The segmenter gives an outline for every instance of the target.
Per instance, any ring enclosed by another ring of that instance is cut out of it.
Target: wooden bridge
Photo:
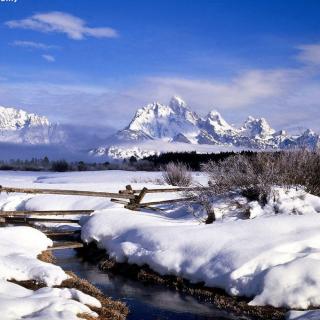
[[[93,214],[94,210],[55,210],[33,211],[22,210],[20,211],[0,211],[0,223],[3,225],[31,225],[38,228],[54,241],[54,245],[47,250],[54,250],[72,248],[79,248],[84,246],[80,239],[81,229],[71,230],[60,230],[57,228],[40,228],[37,224],[42,223],[52,223],[61,224],[65,223],[79,225],[80,217]],[[138,211],[142,208],[147,208],[153,210],[161,210],[155,206],[186,201],[192,201],[191,197],[185,197],[167,200],[148,202],[143,202],[143,200],[148,193],[156,193],[189,192],[196,189],[192,188],[166,188],[152,189],[144,188],[140,190],[136,190],[132,189],[131,185],[127,185],[124,190],[121,190],[117,193],[73,190],[47,189],[20,188],[0,186],[0,192],[13,193],[40,194],[66,195],[73,196],[101,197],[108,198],[113,202],[120,203],[126,208],[130,210]],[[75,216],[73,219],[69,216]]]

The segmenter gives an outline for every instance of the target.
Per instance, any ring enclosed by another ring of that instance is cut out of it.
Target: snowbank
[[[105,248],[111,256],[119,262],[135,263],[139,265],[147,264],[154,270],[163,275],[168,274],[181,276],[194,282],[204,282],[207,286],[222,288],[232,295],[239,295],[251,297],[250,305],[272,305],[276,307],[305,308],[314,305],[320,305],[320,216],[316,214],[305,216],[291,216],[283,215],[264,217],[257,219],[219,222],[209,225],[200,225],[193,221],[175,220],[148,213],[135,214],[125,209],[102,210],[92,216],[82,229],[82,239],[87,242],[97,241],[100,247]]]
[[[44,288],[34,291],[26,289],[16,284],[1,280],[0,281],[0,301],[1,319],[20,319],[24,318],[37,320],[41,319],[60,320],[78,320],[77,314],[86,313],[94,317],[98,315],[93,312],[85,305],[100,307],[99,301],[74,289]]]
[[[250,218],[254,218],[258,216],[266,215],[283,214],[310,215],[311,214],[320,213],[320,197],[315,196],[306,192],[302,189],[297,189],[293,188],[289,189],[278,188],[274,188],[271,195],[269,197],[268,202],[263,208],[256,202],[251,202]]]
[[[94,298],[74,289],[43,288],[35,291],[26,289],[16,284],[6,281],[13,279],[20,281],[23,280],[35,280],[46,283],[49,286],[60,285],[62,281],[70,277],[58,266],[38,260],[37,256],[48,247],[52,245],[52,241],[39,231],[33,228],[27,227],[6,227],[0,229],[0,301],[1,319],[19,319],[23,318],[32,319],[47,319],[54,320],[67,319],[69,320],[78,319],[77,314],[82,313],[87,313],[96,316],[86,305],[100,307],[100,302]]]
[[[27,227],[8,227],[4,228],[0,228],[0,279],[6,279],[25,280],[34,279],[45,283],[49,286],[58,285],[64,280],[68,278],[64,271],[60,267],[38,260],[36,256],[53,244],[52,241],[39,231],[33,228]]]

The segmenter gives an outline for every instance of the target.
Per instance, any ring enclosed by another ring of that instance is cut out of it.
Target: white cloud
[[[309,64],[320,65],[320,44],[312,44],[308,45],[302,45],[297,47],[300,51],[300,52],[297,57],[301,62]]]
[[[67,13],[55,11],[55,12],[42,13],[36,14],[30,17],[20,20],[11,20],[4,23],[11,28],[16,28],[29,29],[41,32],[51,32],[62,33],[66,34],[70,38],[76,40],[81,40],[89,36],[97,38],[113,38],[118,36],[117,31],[111,28],[107,27],[96,27],[92,28],[87,26],[85,21],[80,18]]]
[[[191,79],[176,77],[152,77],[147,79],[150,89],[153,93],[153,96],[161,100],[166,99],[170,96],[176,94],[181,95],[192,104],[207,110],[215,106],[221,108],[226,109],[245,108],[249,106],[280,95],[289,87],[292,82],[297,80],[300,76],[300,72],[293,70],[273,70],[269,71],[261,70],[250,70],[232,78],[227,81]]]
[[[17,40],[13,42],[12,41],[11,45],[21,47],[35,49],[47,50],[51,49],[55,49],[59,48],[58,46],[54,45],[50,45],[39,42],[28,41],[22,40]]]
[[[49,62],[55,62],[55,57],[51,55],[45,54],[44,55],[43,53],[42,58]]]

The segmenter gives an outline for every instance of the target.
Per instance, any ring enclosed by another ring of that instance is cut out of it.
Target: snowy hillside
[[[57,124],[50,123],[46,117],[27,112],[23,110],[12,108],[7,108],[0,105],[0,142],[13,143],[36,145],[37,144],[56,144],[64,141],[66,136]]]
[[[233,127],[224,120],[220,113],[214,110],[204,117],[202,117],[192,111],[182,99],[178,97],[173,97],[167,106],[156,102],[152,103],[142,108],[138,109],[134,117],[128,126],[124,129],[119,131],[108,139],[105,145],[90,151],[90,155],[103,156],[119,159],[134,155],[139,158],[143,155],[153,154],[160,152],[159,145],[164,152],[166,148],[172,151],[178,142],[180,144],[179,151],[183,150],[180,145],[185,144],[185,150],[199,151],[199,145],[207,145],[206,152],[214,152],[216,148],[209,147],[212,146],[228,148],[228,150],[243,149],[261,150],[270,149],[281,149],[294,148],[302,146],[314,149],[320,145],[319,135],[309,130],[305,131],[301,136],[290,136],[283,130],[278,131],[274,130],[264,118],[256,119],[250,116],[248,118],[240,128]],[[145,148],[147,142],[152,142],[153,146]]]

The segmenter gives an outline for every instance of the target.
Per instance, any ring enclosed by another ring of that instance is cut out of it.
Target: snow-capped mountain
[[[133,140],[163,139],[165,141],[170,141],[179,136],[183,136],[192,141],[200,132],[198,125],[199,117],[187,108],[184,101],[177,97],[173,97],[168,106],[156,102],[148,105],[138,110],[127,128],[117,133],[117,135],[120,139]]]
[[[41,116],[18,109],[0,106],[0,142],[24,144],[36,145],[37,144],[57,144],[65,141],[65,133],[60,129],[58,124],[50,123],[47,117]]]
[[[303,146],[314,149],[320,146],[320,140],[319,135],[309,130],[305,131],[301,136],[290,136],[284,131],[275,131],[264,118],[257,119],[249,116],[241,127],[237,128],[227,123],[220,114],[220,113],[214,110],[204,117],[198,115],[187,107],[186,103],[180,97],[173,97],[167,106],[166,105],[155,102],[137,110],[136,114],[128,126],[124,129],[119,131],[108,139],[106,145],[90,151],[91,155],[107,155],[112,158],[126,158],[128,154],[141,157],[141,154],[146,155],[147,151],[153,154],[158,151],[157,146],[161,145],[163,149],[170,144],[179,144],[179,149],[181,152],[181,145],[193,145],[196,152],[197,146],[204,145],[257,150],[295,148]],[[210,152],[210,148],[207,148],[207,152]],[[147,150],[143,149],[147,146]],[[186,149],[190,150],[190,146]]]

